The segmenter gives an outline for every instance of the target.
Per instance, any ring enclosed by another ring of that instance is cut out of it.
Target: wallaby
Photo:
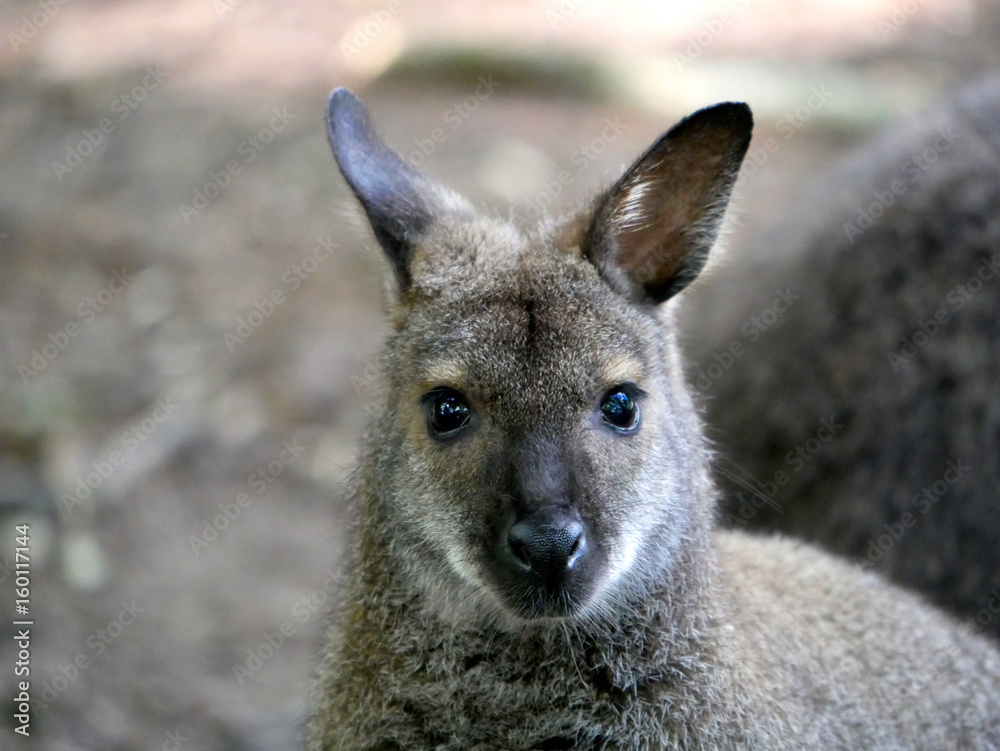
[[[803,536],[919,590],[995,637],[1000,637],[1000,77],[968,87],[947,103],[892,129],[849,159],[844,173],[825,179],[825,202],[811,197],[808,210],[825,218],[793,243],[796,253],[731,271],[745,300],[738,306],[707,298],[698,304],[726,316],[695,370],[695,387],[707,396],[709,438],[719,446],[718,477],[727,497],[727,516],[739,525]],[[714,381],[697,377],[734,341],[743,344],[745,353]],[[777,315],[768,309],[778,290],[796,298]],[[764,311],[772,314],[764,326],[751,323]]]
[[[873,574],[793,541],[713,531],[716,495],[710,476],[710,459],[675,340],[675,301],[706,263],[751,135],[752,117],[745,104],[725,103],[696,112],[669,130],[607,191],[574,217],[525,229],[482,213],[412,168],[376,135],[362,104],[340,88],[330,96],[327,117],[332,150],[392,266],[391,323],[378,405],[356,475],[353,498],[358,520],[342,602],[332,616],[307,740],[310,750],[419,749],[943,749],[1000,747],[1000,655],[991,644]]]

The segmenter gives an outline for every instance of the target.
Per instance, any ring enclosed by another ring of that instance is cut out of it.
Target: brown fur
[[[392,263],[396,289],[377,414],[365,443],[353,495],[358,524],[343,603],[332,617],[307,742],[311,750],[461,749],[974,748],[1000,744],[1000,654],[906,593],[798,543],[713,532],[714,494],[706,449],[675,341],[675,295],[698,273],[714,240],[751,128],[748,109],[727,104],[694,114],[666,134],[612,188],[571,221],[524,230],[484,216],[414,172],[377,139],[354,96],[340,89],[332,95],[329,115],[334,153]],[[586,553],[563,573],[555,594],[511,571],[512,522],[555,510],[581,520]],[[435,429],[432,397],[440,388],[462,396],[472,415],[463,428],[444,437]],[[602,417],[607,395],[625,388],[639,407],[638,427],[620,432]],[[934,655],[944,655],[930,685],[920,685]]]

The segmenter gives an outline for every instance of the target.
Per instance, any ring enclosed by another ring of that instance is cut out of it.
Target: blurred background
[[[350,86],[365,100],[389,142],[412,163],[489,207],[526,219],[580,200],[609,182],[663,130],[692,110],[729,98],[750,102],[758,125],[740,182],[730,256],[745,246],[783,252],[759,241],[811,218],[786,209],[798,195],[818,190],[845,151],[880,127],[920,110],[948,91],[998,66],[1000,6],[969,0],[726,0],[697,3],[358,0],[334,2],[236,0],[112,1],[38,0],[0,6],[0,633],[0,747],[53,749],[296,749],[324,614],[336,588],[345,531],[342,487],[367,418],[382,324],[381,259],[328,153],[323,122],[325,98],[333,86]],[[15,734],[14,555],[16,528],[30,524],[33,713],[29,740]],[[735,279],[691,289],[723,306]],[[708,315],[687,333],[695,341],[712,322]]]

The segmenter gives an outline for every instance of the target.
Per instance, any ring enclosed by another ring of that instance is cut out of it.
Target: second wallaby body
[[[734,341],[746,345],[748,351],[715,381],[694,380],[706,397],[707,421],[718,452],[718,481],[726,497],[726,515],[737,525],[801,536],[925,593],[931,599],[1000,640],[1000,77],[994,76],[957,92],[944,103],[894,126],[846,160],[837,172],[822,176],[823,192],[805,197],[795,214],[817,216],[805,232],[787,231],[777,258],[770,236],[725,270],[732,294],[709,293],[689,315],[709,312],[719,322],[700,359],[701,372]],[[792,294],[795,302],[758,331],[751,322],[773,301],[776,290]]]
[[[673,325],[676,296],[699,273],[713,244],[753,126],[746,105],[722,104],[686,118],[656,142],[615,185],[576,217],[527,230],[475,212],[466,202],[414,171],[375,135],[360,102],[344,89],[332,94],[327,118],[334,154],[393,266],[392,331],[385,351],[381,396],[355,481],[354,506],[359,519],[343,601],[331,621],[308,741],[310,750],[417,749],[954,749],[1000,747],[1000,655],[988,643],[882,580],[798,543],[714,531],[715,494],[695,406],[684,381]]]

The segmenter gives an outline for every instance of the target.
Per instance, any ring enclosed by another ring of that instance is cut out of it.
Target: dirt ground
[[[731,256],[808,219],[782,210],[806,190],[814,191],[847,147],[996,64],[998,14],[974,3],[858,0],[847,3],[731,0],[681,10],[648,2],[384,2],[295,3],[188,0],[170,3],[38,0],[0,9],[0,645],[0,749],[102,750],[296,749],[324,614],[337,585],[339,557],[350,521],[341,513],[343,490],[376,375],[371,359],[381,340],[381,260],[329,155],[322,118],[326,95],[336,85],[351,85],[370,107],[390,143],[425,170],[488,206],[523,217],[570,204],[609,182],[665,128],[693,109],[728,98],[749,100],[759,125],[739,190]],[[30,738],[15,733],[17,634],[21,617],[30,618]],[[15,542],[22,524],[30,527],[29,615],[15,615]],[[691,295],[714,295],[721,306],[744,280],[722,271]]]

